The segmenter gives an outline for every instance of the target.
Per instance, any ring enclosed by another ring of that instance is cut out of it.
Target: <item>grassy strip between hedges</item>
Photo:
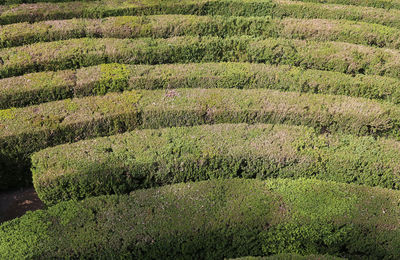
[[[113,0],[102,0],[104,1],[88,2],[50,3],[24,4],[18,5],[0,6],[0,24],[8,24],[20,22],[32,22],[46,20],[57,20],[75,18],[99,18],[113,16],[136,15],[169,14],[217,15],[232,16],[272,16],[278,18],[286,17],[305,18],[342,19],[375,23],[400,28],[400,10],[386,10],[367,7],[340,5],[332,5],[280,0],[195,0],[184,0],[177,2],[173,0],[163,0],[162,2],[155,0],[139,0],[135,1]]]
[[[250,89],[262,88],[302,92],[343,95],[386,100],[397,104],[400,103],[400,79],[366,75],[349,75],[336,72],[313,70],[306,70],[296,67],[292,67],[285,65],[271,65],[248,63],[196,63],[192,64],[135,65],[113,64],[103,64],[98,66],[81,68],[76,71],[70,70],[54,72],[43,72],[8,78],[0,80],[0,108],[7,108],[31,105],[51,101],[75,97],[82,97],[92,95],[101,95],[110,92],[119,92],[124,90],[145,89],[208,88],[227,88]]]
[[[268,90],[202,89],[180,89],[176,90],[138,90],[119,94],[113,93],[102,96],[51,102],[24,108],[0,110],[0,144],[1,158],[0,165],[1,189],[11,185],[22,185],[22,179],[26,179],[29,167],[29,154],[50,146],[105,135],[110,135],[139,128],[151,128],[194,125],[216,123],[276,123],[301,124],[311,126],[322,132],[345,132],[360,135],[373,135],[400,138],[400,107],[392,104],[363,99],[340,96],[329,96]]]
[[[170,128],[158,130],[143,130],[110,137],[106,137],[53,147],[40,151],[32,156],[33,183],[40,199],[46,204],[53,205],[64,200],[76,199],[109,194],[122,194],[138,189],[175,183],[221,178],[304,178],[315,178],[340,182],[363,184],[398,189],[400,188],[400,142],[383,139],[376,140],[372,137],[357,137],[346,135],[338,135],[318,136],[309,128],[280,125],[221,124],[179,128]]]
[[[46,210],[35,211],[0,226],[0,257],[16,259],[25,258],[94,258],[110,259],[113,255],[119,258],[150,259],[156,258],[169,259],[219,259],[251,255],[267,255],[285,252],[295,252],[301,254],[329,254],[352,258],[391,259],[398,259],[400,255],[399,206],[400,192],[385,189],[313,180],[291,180],[285,179],[264,181],[236,179],[237,180],[219,180],[173,185],[155,189],[139,190],[128,195],[114,196],[102,196],[78,202],[70,201],[60,203]]]
[[[198,36],[214,36],[225,37],[239,35],[246,35],[306,39],[325,41],[337,41],[391,48],[400,49],[400,30],[382,25],[342,20],[306,19],[295,19],[291,18],[281,19],[272,19],[268,17],[234,17],[212,16],[172,15],[158,15],[145,17],[131,16],[111,17],[103,19],[77,19],[39,22],[34,24],[26,23],[13,24],[0,27],[0,47],[10,47],[44,41],[52,41],[86,37],[102,37],[131,38],[146,37],[163,38],[187,35]]]
[[[231,37],[223,39],[216,37],[191,37],[187,36],[162,39],[141,38],[137,39],[116,39],[112,38],[98,39],[86,38],[44,43],[40,43],[19,47],[8,48],[0,50],[0,56],[3,62],[0,66],[0,78],[8,77],[36,71],[70,69],[112,62],[131,64],[143,63],[148,64],[223,61],[247,61],[259,63],[293,65],[308,69],[318,69],[353,74],[357,73],[396,77],[400,77],[400,51],[396,50],[376,48],[338,42],[321,42],[272,38],[262,39],[245,36],[239,37]]]

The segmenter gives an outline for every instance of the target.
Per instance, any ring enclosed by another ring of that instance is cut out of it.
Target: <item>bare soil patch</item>
[[[0,223],[9,220],[19,217],[23,215],[28,211],[32,211],[44,208],[44,204],[40,201],[33,187],[23,188],[17,190],[4,192],[0,192]]]

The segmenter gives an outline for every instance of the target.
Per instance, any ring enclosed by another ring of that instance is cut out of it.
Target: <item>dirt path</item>
[[[14,191],[0,192],[0,223],[9,220],[19,217],[23,215],[28,211],[31,210],[31,211],[44,208],[44,204],[40,200],[37,195],[33,187],[25,188]]]

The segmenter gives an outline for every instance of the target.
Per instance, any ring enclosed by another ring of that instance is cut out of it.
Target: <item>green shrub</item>
[[[20,259],[25,258],[67,258],[102,259],[119,258],[152,259],[156,258],[169,259],[220,259],[252,255],[267,255],[283,253],[336,255],[349,258],[396,259],[400,258],[400,243],[398,203],[400,199],[399,191],[313,180],[273,180],[263,181],[236,179],[234,180],[218,180],[194,183],[179,184],[155,189],[139,190],[128,195],[114,196],[102,196],[78,202],[70,201],[60,203],[45,210],[31,212],[20,218],[5,223],[0,226],[0,258]]]
[[[364,6],[377,8],[394,9],[400,9],[400,1],[396,0],[366,0],[362,1],[354,0],[297,0],[295,1],[306,2],[320,3],[333,4],[340,4],[347,5]]]
[[[205,88],[227,88],[250,89],[264,88],[289,91],[341,95],[383,100],[398,104],[400,99],[399,79],[372,75],[349,75],[342,73],[301,68],[284,65],[276,65],[245,63],[220,62],[218,63],[141,65],[106,64],[78,69],[76,73],[76,84],[74,91],[76,97],[80,97],[99,94],[98,89],[102,89],[101,93],[125,90],[150,89]],[[0,80],[0,87],[3,81]]]
[[[207,89],[179,89],[175,90],[137,90],[120,94],[112,93],[102,96],[51,102],[23,108],[0,110],[0,187],[5,188],[12,185],[21,185],[29,173],[29,154],[47,147],[94,137],[115,134],[139,128],[152,128],[221,123],[284,123],[298,125],[302,124],[316,128],[320,132],[343,132],[360,135],[386,136],[399,138],[400,108],[392,104],[357,98],[265,90]]]
[[[362,2],[355,0],[323,0],[325,1],[317,0],[298,0],[296,1],[302,2],[323,3],[336,4],[351,5],[371,7],[377,8],[396,9],[400,9],[400,1],[392,0],[393,1],[381,0],[374,0],[362,1]],[[14,4],[29,3],[52,2],[61,2],[78,1],[76,0],[0,0],[0,4]],[[85,1],[94,1],[92,0],[82,0]]]
[[[252,125],[239,124],[227,125],[219,125],[134,131],[126,134],[100,138],[48,148],[32,155],[33,182],[40,199],[45,203],[52,205],[64,200],[77,199],[107,194],[122,194],[138,189],[188,181],[194,181],[218,178],[312,178],[400,189],[400,156],[398,152],[400,143],[383,139],[377,140],[371,137],[357,137],[346,135],[329,135],[317,136],[310,128],[276,125]]]
[[[391,9],[387,10],[356,6],[332,5],[294,1],[260,0],[243,1],[239,0],[183,0],[178,2],[169,0],[162,1],[148,0],[127,1],[109,0],[101,0],[103,1],[83,2],[55,3],[40,3],[33,5],[16,5],[0,6],[0,24],[8,24],[22,22],[33,22],[45,20],[55,20],[77,18],[100,18],[114,16],[168,14],[218,15],[229,16],[272,16],[276,18],[290,17],[301,18],[342,19],[375,23],[400,28],[400,10]]]
[[[0,79],[0,109],[15,107],[25,106],[42,103],[50,101],[71,98],[74,96],[74,89],[76,85],[76,72],[71,70],[63,70],[65,71],[51,72],[42,72],[24,75],[19,77],[15,77]]]
[[[49,2],[53,3],[64,2],[68,2],[79,1],[77,0],[0,0],[0,4],[4,4],[11,5],[15,4],[32,3]],[[82,0],[85,1],[95,1],[93,0]]]
[[[73,38],[90,37],[134,38],[143,37],[164,38],[178,36],[212,36],[225,37],[241,35],[249,35],[261,37],[275,37],[305,39],[320,41],[337,41],[391,48],[400,49],[400,33],[399,29],[376,24],[341,20],[305,19],[286,18],[282,19],[272,19],[268,17],[234,17],[212,16],[172,15],[158,15],[145,17],[131,16],[111,17],[103,19],[77,19],[39,22],[35,23],[20,23],[3,26],[0,31],[0,47],[10,47],[43,41],[52,41],[69,39]]]
[[[102,94],[118,91],[141,89],[150,89],[203,88],[228,88],[249,89],[264,88],[288,91],[343,95],[385,100],[398,104],[400,100],[399,79],[378,76],[362,75],[350,75],[334,72],[314,70],[305,70],[300,68],[283,65],[275,65],[240,63],[223,63],[177,64],[148,65],[103,64],[98,66],[81,68],[75,71],[70,70],[54,72],[43,72],[8,78],[0,80],[0,108],[19,107],[68,98]]]
[[[163,39],[152,39],[148,38],[134,39],[96,39],[86,38],[44,43],[40,43],[19,47],[8,48],[0,50],[3,62],[0,66],[0,78],[8,77],[36,71],[71,69],[100,64],[117,62],[128,64],[147,64],[205,62],[248,61],[257,63],[280,64],[299,66],[306,69],[316,69],[341,72],[351,74],[366,74],[396,77],[400,77],[400,51],[376,48],[337,42],[320,42],[271,38],[265,39],[253,38],[244,36],[240,37],[231,37],[223,39],[216,37],[190,37],[186,36]]]
[[[344,258],[342,258],[326,255],[308,255],[304,256],[297,254],[283,253],[281,254],[274,255],[263,257],[255,257],[251,256],[238,258],[235,258],[235,260],[339,260]]]
[[[91,91],[95,95],[103,95],[109,92],[120,92],[127,89],[127,85],[129,84],[129,80],[130,72],[125,64],[104,64],[99,66],[99,76],[98,80]]]

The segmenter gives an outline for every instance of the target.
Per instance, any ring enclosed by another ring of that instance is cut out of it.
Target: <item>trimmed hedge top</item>
[[[74,97],[74,90],[76,87],[77,83],[76,71],[72,70],[62,70],[64,71],[50,72],[43,72],[21,75],[23,76],[0,79],[0,108],[3,109],[38,104],[50,101],[65,99]]]
[[[246,257],[236,258],[233,260],[338,260],[343,259],[345,258],[341,258],[327,255],[309,255],[303,256],[298,254],[290,253],[281,253],[283,254],[271,255],[273,256],[260,257],[256,257],[250,256]]]
[[[173,122],[181,122],[167,115],[175,111],[183,114],[188,121],[184,120],[180,123],[183,125],[200,120],[205,122],[238,121],[242,120],[252,122],[263,120],[274,122],[289,122],[319,127],[321,131],[326,132],[342,131],[357,134],[371,134],[398,137],[397,128],[399,124],[400,108],[390,103],[383,103],[371,100],[341,96],[320,95],[257,89],[251,90],[221,89],[177,89],[175,90],[144,90],[128,91],[121,94],[117,93],[111,93],[104,96],[89,97],[78,99],[69,99],[22,108],[16,108],[0,110],[0,138],[5,138],[33,133],[52,131],[66,127],[81,124],[85,122],[100,122],[112,116],[140,113],[142,127],[154,127],[167,126]],[[160,119],[155,116],[163,114],[166,118]],[[189,117],[194,117],[192,121]]]
[[[374,24],[342,20],[310,19],[297,19],[293,18],[277,19],[272,19],[268,17],[233,17],[211,16],[175,15],[156,15],[147,17],[130,16],[112,17],[101,19],[78,19],[38,22],[32,24],[27,22],[8,25],[0,27],[0,47],[9,47],[44,41],[52,41],[86,37],[99,37],[130,38],[146,37],[163,38],[186,35],[199,36],[213,36],[226,37],[238,35],[251,35],[256,36],[307,39],[321,41],[337,41],[400,49],[400,29]]]
[[[368,74],[395,77],[400,78],[400,50],[383,49],[338,42],[321,42],[297,40],[292,40],[277,38],[259,39],[246,36],[238,37],[230,37],[223,39],[216,37],[191,37],[187,36],[162,39],[141,38],[137,39],[113,39],[109,38],[99,39],[86,38],[44,43],[39,43],[25,46],[1,49],[0,78],[8,77],[36,71],[70,69],[112,62],[131,64],[143,63],[148,64],[223,61],[247,61],[259,63],[293,65],[308,69],[316,69],[341,72],[352,74]]]
[[[337,4],[351,5],[360,6],[364,6],[377,8],[396,9],[400,9],[400,1],[396,0],[374,0],[360,1],[362,2],[355,0],[327,0],[329,1],[325,1],[322,3]],[[51,2],[59,2],[78,1],[76,0],[0,0],[0,4],[15,4],[28,3]],[[303,2],[321,3],[321,1],[319,0],[298,0],[296,1]],[[95,1],[93,0],[83,0],[86,1]]]
[[[196,181],[217,178],[299,178],[303,177],[400,189],[400,142],[383,139],[376,140],[371,137],[357,137],[346,135],[329,135],[318,136],[309,128],[280,125],[250,125],[240,124],[226,125],[219,125],[161,129],[157,130],[143,130],[110,137],[94,139],[45,149],[32,156],[33,183],[40,198],[45,204],[54,204],[63,200],[76,199],[107,194],[122,194],[137,189],[189,181]]]
[[[7,108],[30,105],[51,101],[76,97],[82,97],[90,95],[101,95],[110,92],[118,92],[126,90],[143,89],[207,88],[228,88],[249,89],[264,88],[290,91],[342,95],[386,100],[397,104],[400,103],[400,79],[359,74],[353,75],[327,71],[309,70],[283,65],[274,65],[243,63],[221,63],[179,64],[147,65],[103,64],[98,66],[81,68],[75,71],[71,70],[52,72],[43,72],[8,78],[0,80],[0,108]]]
[[[102,196],[78,202],[71,201],[60,203],[46,210],[41,210],[29,213],[22,217],[5,223],[0,226],[0,258],[99,258],[108,259],[114,256],[141,259],[157,258],[170,259],[182,258],[219,259],[253,255],[267,255],[288,252],[295,252],[303,255],[310,254],[327,254],[353,258],[383,258],[396,259],[400,258],[399,208],[400,192],[382,189],[313,180],[273,180],[263,181],[236,179],[234,180],[219,180],[173,185],[155,189],[139,190],[128,195],[114,196]]]
[[[365,6],[377,8],[398,9],[400,9],[400,1],[398,0],[366,0],[362,1],[354,0],[322,0],[324,1],[318,0],[298,0],[296,1],[305,2],[321,3],[332,4],[355,5],[356,6]]]
[[[32,22],[44,20],[55,20],[75,18],[99,18],[111,16],[138,15],[169,14],[217,15],[232,16],[264,16],[269,15],[278,18],[286,17],[305,18],[342,19],[375,23],[400,28],[400,10],[391,9],[387,10],[365,7],[356,6],[332,5],[294,1],[260,0],[245,1],[239,0],[183,0],[178,2],[170,0],[159,1],[149,0],[132,1],[120,0],[101,0],[103,1],[87,2],[51,3],[23,4],[19,5],[0,6],[0,24],[8,24],[22,22]]]
[[[13,5],[17,4],[32,3],[49,2],[49,3],[66,2],[70,2],[79,1],[77,0],[0,0],[0,4]],[[94,0],[82,0],[85,1],[96,1]]]
[[[215,123],[282,123],[311,126],[322,132],[344,132],[360,135],[389,136],[399,139],[400,109],[397,105],[358,98],[274,91],[270,90],[202,89],[178,89],[174,90],[140,90],[121,93],[111,93],[104,96],[90,97],[79,99],[69,99],[22,108],[15,108],[0,110],[0,187],[16,185],[26,177],[29,166],[29,157],[31,153],[50,146],[99,136],[110,135],[140,128],[153,128],[179,126],[186,126]]]

